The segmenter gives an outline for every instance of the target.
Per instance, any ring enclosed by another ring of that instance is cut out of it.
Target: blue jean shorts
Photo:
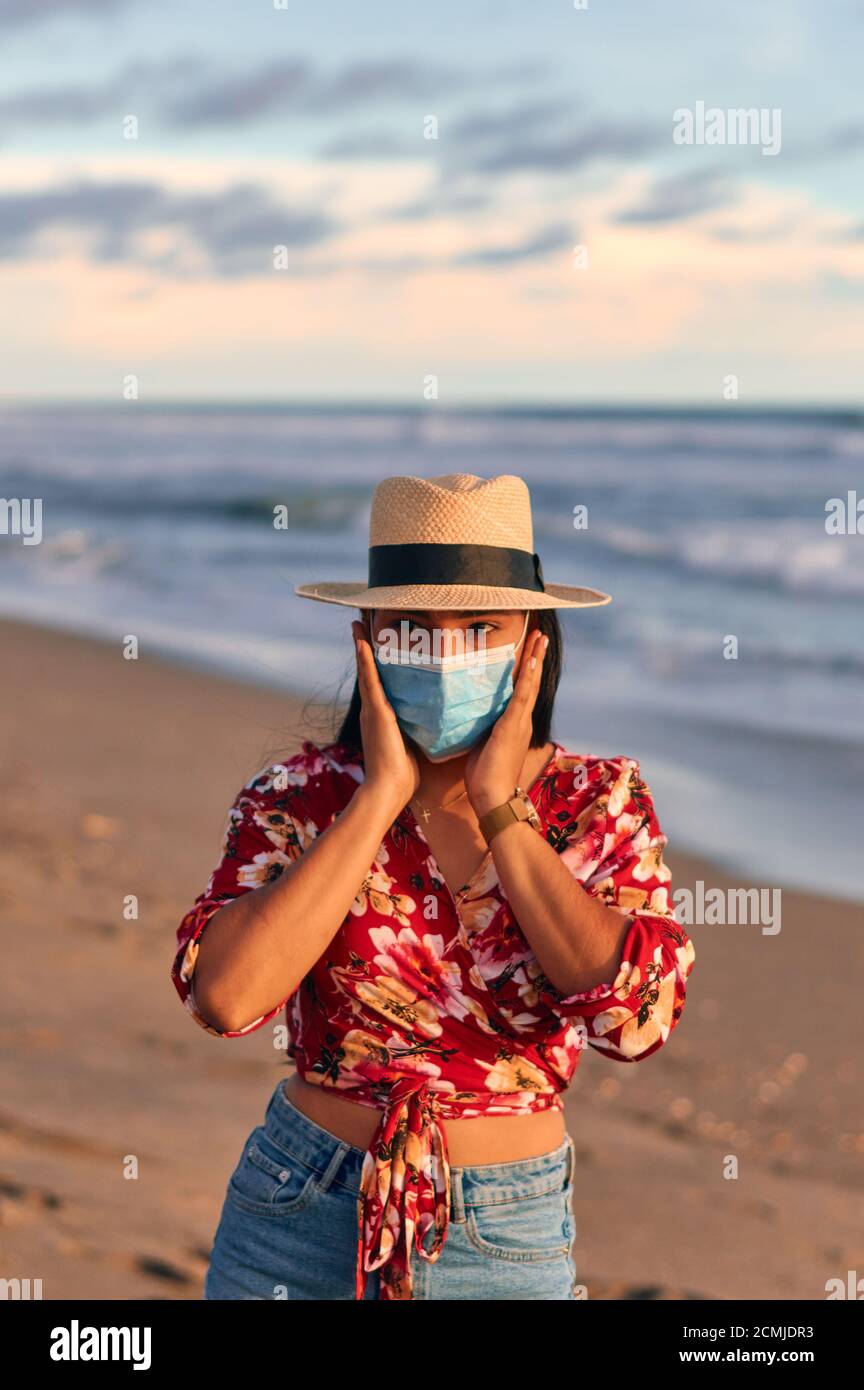
[[[204,1285],[205,1300],[354,1300],[357,1248],[357,1205],[364,1151],[346,1143],[308,1118],[284,1094],[281,1079],[269,1102],[263,1123],[249,1134],[236,1167],[230,1175]],[[571,1248],[577,1229],[572,1211],[574,1147],[569,1134],[557,1149],[528,1160],[451,1168],[451,1218],[439,1259],[431,1264],[413,1250],[414,1300],[573,1300],[576,1271]],[[368,1273],[365,1299],[378,1299],[379,1273]]]

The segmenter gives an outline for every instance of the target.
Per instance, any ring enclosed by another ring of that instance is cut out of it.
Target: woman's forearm
[[[289,996],[326,949],[341,925],[373,861],[389,826],[404,807],[395,805],[391,792],[363,783],[337,817],[275,881],[243,894],[220,909],[211,919],[201,937],[193,981],[195,1000],[201,1012],[220,1030],[239,1030]]]
[[[618,910],[593,898],[581,888],[553,848],[523,820],[501,830],[492,840],[492,852],[498,878],[515,916],[547,979],[565,996],[586,990],[615,979],[619,968],[621,949],[631,920]]]

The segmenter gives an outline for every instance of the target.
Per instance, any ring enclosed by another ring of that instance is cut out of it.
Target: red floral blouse
[[[238,794],[229,813],[222,857],[206,888],[180,923],[171,979],[196,1022],[215,1036],[238,1037],[260,1028],[287,1006],[288,1052],[303,1079],[382,1112],[362,1169],[358,1214],[356,1297],[362,1300],[368,1273],[379,1268],[381,1299],[412,1298],[411,1249],[426,1261],[439,1258],[450,1215],[450,1176],[444,1120],[558,1108],[586,1045],[620,1062],[642,1060],[663,1045],[680,1017],[695,950],[669,904],[670,874],[662,858],[665,841],[637,761],[627,757],[603,758],[572,754],[556,743],[548,763],[529,790],[546,838],[585,890],[630,919],[616,978],[585,992],[564,996],[546,979],[502,892],[491,852],[455,895],[448,889],[413,812],[407,806],[389,829],[337,935],[295,992],[240,1030],[220,1032],[196,1007],[192,986],[199,941],[208,922],[223,904],[279,876],[343,810],[363,776],[362,759],[344,745],[303,743],[302,752],[255,775]]]

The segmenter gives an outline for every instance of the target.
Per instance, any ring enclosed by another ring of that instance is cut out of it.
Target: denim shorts
[[[284,1094],[281,1079],[267,1106],[264,1122],[250,1133],[228,1183],[204,1285],[205,1300],[354,1300],[357,1250],[357,1204],[364,1151],[346,1143],[308,1118]],[[577,1230],[572,1210],[574,1146],[569,1134],[556,1150],[526,1160],[451,1168],[451,1216],[445,1242],[437,1261],[430,1263],[413,1250],[414,1300],[573,1300],[576,1271],[571,1248]],[[378,1299],[379,1272],[368,1273],[365,1299]]]

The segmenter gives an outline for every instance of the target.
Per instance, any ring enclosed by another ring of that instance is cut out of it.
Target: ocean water
[[[130,403],[120,408],[0,409],[0,497],[42,498],[44,539],[36,546],[0,534],[0,614],[117,640],[135,633],[142,648],[265,683],[324,697],[351,690],[350,610],[298,599],[292,586],[317,579],[364,580],[370,496],[376,481],[393,474],[517,473],[531,489],[536,543],[547,580],[594,585],[614,595],[611,606],[561,615],[568,647],[554,734],[576,751],[638,756],[671,843],[702,852],[766,885],[787,883],[862,897],[859,788],[864,778],[864,535],[826,532],[826,502],[864,488],[864,418],[836,413],[612,412],[152,408]],[[274,529],[273,508],[287,507],[288,530]],[[587,529],[574,529],[574,507],[587,507]],[[729,638],[737,639],[738,659],[724,658]]]

